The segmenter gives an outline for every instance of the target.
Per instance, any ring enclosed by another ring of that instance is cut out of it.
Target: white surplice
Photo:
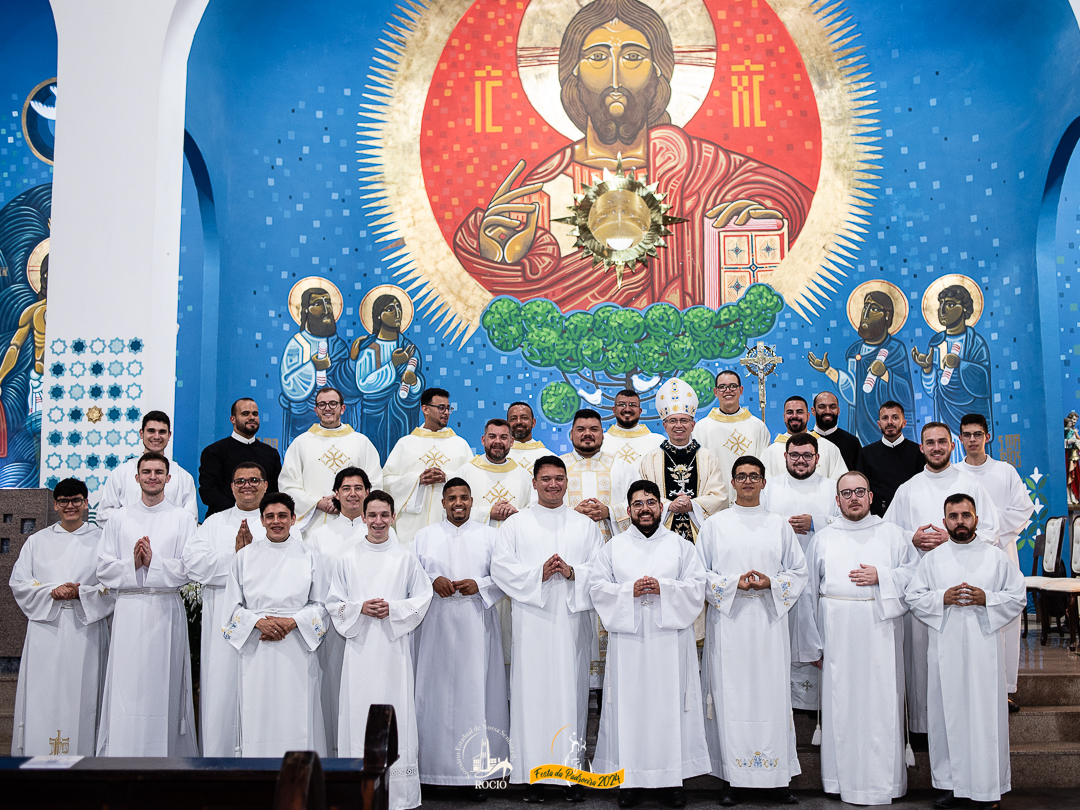
[[[536,504],[512,516],[500,526],[491,564],[491,576],[512,602],[512,636],[510,736],[516,758],[511,782],[529,784],[529,769],[540,765],[561,764],[583,767],[591,656],[598,623],[588,593],[589,565],[604,543],[597,523],[565,506],[552,509]],[[556,553],[575,570],[571,581],[556,573],[543,582],[543,564]]]
[[[839,514],[836,498],[836,482],[816,472],[807,479],[798,480],[785,471],[784,475],[768,479],[761,495],[761,504],[766,510],[780,515],[787,519],[796,515],[810,514],[812,519],[812,528],[807,534],[796,534],[805,554],[813,536]],[[820,708],[820,671],[811,664],[803,663],[793,658],[791,666],[791,691],[793,708],[816,710]],[[796,633],[796,611],[789,612],[789,629],[792,634]]]
[[[536,460],[544,456],[559,454],[549,450],[540,440],[531,440],[527,442],[514,441],[509,453],[509,457],[526,470],[529,476],[533,476],[533,466]]]
[[[329,632],[324,637],[317,651],[322,683],[321,694],[324,726],[326,731],[328,756],[337,757],[338,738],[337,732],[339,708],[340,679],[346,639],[337,632]],[[366,538],[367,528],[362,516],[352,519],[340,513],[334,515],[325,515],[325,519],[319,521],[319,527],[309,532],[305,541],[320,552],[323,568],[329,581],[337,564],[356,544]],[[391,528],[389,542],[396,542],[396,534]]]
[[[631,429],[624,429],[613,423],[607,430],[604,435],[602,446],[605,453],[609,454],[635,468],[648,453],[656,450],[665,439],[664,434],[652,432],[647,426],[639,424]]]
[[[325,607],[327,580],[319,553],[294,534],[284,541],[257,540],[234,554],[224,598],[229,619],[217,632],[240,654],[239,747],[241,757],[280,757],[292,750],[313,750],[326,757],[326,740],[320,696],[321,684],[316,651],[328,628]],[[256,623],[266,616],[293,618],[297,628],[278,641],[262,641]]]
[[[363,757],[368,710],[372,704],[393,704],[397,717],[399,759],[390,767],[389,810],[404,810],[418,806],[421,800],[418,767],[418,737],[414,698],[414,673],[410,636],[427,613],[433,593],[430,580],[413,551],[391,540],[377,545],[364,538],[335,566],[326,607],[337,631],[347,638],[341,675],[338,730],[338,751],[340,757]],[[383,620],[361,614],[364,602],[376,598],[389,602],[389,616]]]
[[[441,502],[443,484],[419,484],[419,478],[425,469],[437,467],[449,477],[475,455],[468,443],[448,427],[434,432],[419,426],[408,435],[399,439],[387,459],[384,470],[386,491],[394,498],[397,517],[395,527],[401,545],[410,546],[416,533],[423,527],[439,523],[443,519],[444,511]]]
[[[68,755],[93,756],[95,752],[98,717],[108,653],[108,625],[105,619],[112,613],[115,599],[99,582],[96,571],[101,530],[88,523],[69,533],[58,522],[31,535],[23,546],[8,581],[17,604],[29,620],[18,673],[11,756]],[[54,600],[50,591],[68,582],[79,583],[79,599]]]
[[[1009,727],[1001,629],[1017,617],[1027,604],[1024,577],[1002,550],[977,539],[965,544],[946,542],[924,555],[905,594],[911,611],[929,630],[928,667],[929,743],[933,786],[976,801],[994,802],[1011,789]],[[944,591],[963,582],[986,591],[986,606],[943,606]]]
[[[964,462],[960,468],[974,475],[986,489],[998,510],[998,543],[1019,570],[1019,558],[1016,542],[1020,534],[1026,527],[1035,508],[1026,486],[1015,468],[1010,464],[988,457],[984,463],[978,466]],[[1017,689],[1022,617],[1018,617],[1001,629],[1005,645],[1004,660],[1009,693],[1015,693]]]
[[[625,769],[625,788],[681,787],[683,779],[710,772],[710,760],[704,729],[700,680],[693,626],[704,600],[705,572],[692,544],[662,526],[648,538],[633,525],[602,547],[591,571],[590,597],[609,634],[601,718],[593,772],[607,773]],[[634,582],[646,575],[659,580],[660,594],[634,597]]]
[[[141,454],[124,461],[108,474],[100,499],[96,505],[94,519],[98,526],[103,528],[112,515],[121,507],[132,505],[141,501],[141,489],[135,478],[137,471],[137,463]],[[165,487],[165,500],[173,505],[188,511],[197,522],[199,513],[195,483],[193,477],[175,461],[170,461],[169,474],[170,478]]]
[[[236,651],[222,635],[222,629],[231,618],[231,605],[225,597],[225,590],[235,553],[236,537],[242,521],[246,520],[254,542],[266,538],[259,510],[244,511],[235,506],[228,510],[209,516],[185,546],[183,560],[189,579],[202,585],[200,680],[200,750],[205,757],[235,757],[240,755],[237,745],[238,723],[238,699],[240,659]]]
[[[856,522],[841,517],[814,535],[807,552],[809,582],[797,605],[798,630],[792,644],[798,658],[805,662],[821,660],[821,766],[824,791],[840,795],[844,802],[865,805],[887,804],[907,793],[907,774],[904,758],[904,694],[903,615],[908,611],[903,595],[920,558],[905,531],[873,515]],[[860,587],[850,580],[850,572],[866,564],[877,568],[878,585]]]
[[[702,679],[705,696],[706,732],[712,763],[712,773],[736,787],[784,787],[801,771],[797,756],[790,693],[790,637],[787,617],[807,582],[806,560],[797,538],[785,519],[760,507],[743,507],[736,504],[706,520],[695,547],[706,571],[706,599],[715,609],[707,610],[705,646],[702,661]],[[770,589],[738,591],[738,579],[752,569],[770,577]]]
[[[520,512],[531,503],[533,491],[532,476],[513,460],[507,459],[501,464],[494,464],[483,454],[478,454],[452,474],[448,472],[448,478],[461,477],[469,483],[473,500],[470,520],[497,528],[503,522],[491,519],[490,514],[492,506],[499,501],[506,501]]]
[[[279,490],[293,498],[298,526],[306,531],[310,522],[316,518],[316,505],[321,498],[331,496],[336,475],[342,469],[353,466],[364,470],[370,480],[372,489],[382,489],[383,474],[378,451],[367,437],[344,424],[334,429],[327,429],[318,424],[314,424],[290,444],[285,453],[278,481]]]
[[[818,439],[818,449],[819,461],[817,470],[819,474],[834,481],[838,480],[848,469],[838,447],[826,438],[815,431],[809,432]],[[776,437],[773,443],[764,452],[760,459],[766,467],[766,475],[768,480],[778,479],[787,474],[785,455],[787,441],[790,437],[790,433],[782,433]]]
[[[944,500],[952,494],[963,493],[974,498],[979,519],[977,538],[996,546],[998,530],[997,510],[989,495],[976,478],[968,473],[962,465],[951,465],[942,472],[933,472],[926,468],[899,487],[884,517],[885,521],[897,524],[908,533],[909,541],[919,527],[931,524],[944,530]],[[905,615],[905,655],[908,725],[912,732],[927,733],[927,666],[926,661],[928,638],[926,627],[909,613]],[[917,549],[920,556],[927,553]]]
[[[735,503],[735,492],[730,483],[733,463],[741,456],[748,455],[761,459],[771,442],[771,434],[764,422],[744,408],[740,408],[735,414],[726,414],[714,407],[709,414],[697,422],[692,435],[713,457],[719,466],[722,478],[728,491],[728,503]]]
[[[154,506],[146,506],[141,500],[114,513],[105,528],[99,549],[97,574],[100,582],[116,596],[97,747],[97,756],[197,756],[186,610],[178,589],[189,581],[182,558],[184,549],[198,528],[191,514],[165,500]],[[143,536],[148,536],[153,554],[149,567],[134,568],[134,545]]]
[[[451,581],[473,579],[480,591],[468,597],[455,592],[451,597],[434,596],[421,627],[416,664],[416,715],[419,728],[424,729],[419,741],[420,781],[424,784],[471,785],[488,777],[485,772],[474,773],[467,755],[477,753],[474,747],[486,736],[491,760],[509,760],[509,712],[501,630],[496,605],[504,596],[490,575],[490,563],[496,536],[494,528],[469,520],[459,527],[447,521],[419,530],[412,548],[432,581],[441,576]],[[468,735],[479,729],[478,736],[467,752],[461,748]]]

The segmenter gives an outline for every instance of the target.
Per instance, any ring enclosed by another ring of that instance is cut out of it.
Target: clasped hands
[[[238,552],[244,547],[253,542],[253,536],[248,527],[246,518],[242,521],[235,540],[235,551]]]
[[[491,507],[490,515],[491,519],[498,520],[504,520],[516,513],[518,511],[512,504],[505,500],[500,500]]]
[[[660,595],[660,586],[657,579],[649,576],[643,576],[634,583],[634,590],[633,594],[635,598],[653,594]]]
[[[255,627],[261,632],[260,641],[277,641],[283,639],[286,635],[297,627],[295,620],[288,617],[281,617],[267,616],[257,621]]]
[[[376,598],[363,602],[361,610],[361,614],[378,619],[383,619],[388,617],[389,613],[389,603],[385,600],[380,598]]]
[[[153,556],[149,538],[148,536],[142,536],[135,544],[133,553],[134,565],[136,569],[144,567],[149,567]]]
[[[676,497],[670,504],[669,509],[672,513],[685,514],[693,511],[693,501],[689,495],[683,494]]]
[[[465,596],[470,596],[478,593],[478,586],[475,580],[468,579],[453,581],[443,576],[439,576],[433,581],[432,586],[436,594],[443,598],[451,597],[455,592],[460,593]]]
[[[58,601],[67,600],[76,600],[80,599],[79,591],[80,583],[75,583],[69,582],[52,589],[50,594],[53,599]]]
[[[794,532],[801,535],[807,534],[812,530],[813,520],[811,515],[806,514],[791,516],[788,521]]]
[[[913,545],[917,548],[924,551],[929,551],[947,541],[949,536],[945,531],[931,524],[928,524],[920,527],[915,533],[912,539]]]
[[[429,467],[422,472],[419,478],[419,485],[427,485],[443,483],[447,480],[444,471],[438,467]]]
[[[575,507],[575,511],[585,515],[594,521],[598,521],[610,518],[610,512],[609,507],[596,498],[590,498],[582,501]]]
[[[333,498],[330,496],[326,496],[321,498],[316,505],[316,509],[330,515],[336,515],[340,511],[333,505]]]
[[[975,586],[970,585],[965,582],[945,590],[943,601],[944,606],[986,606],[986,592]]]
[[[738,590],[764,590],[771,587],[771,580],[765,574],[752,570],[740,576],[738,583]]]
[[[546,582],[555,574],[559,574],[568,579],[573,579],[574,573],[572,566],[562,560],[558,554],[554,554],[544,563],[542,579]]]

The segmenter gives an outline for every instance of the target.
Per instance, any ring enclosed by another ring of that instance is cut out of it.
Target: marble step
[[[1050,743],[1057,742],[1080,743],[1080,705],[1065,706],[1061,705],[1021,706],[1020,712],[1011,714],[1009,720],[1010,742],[1014,748],[1019,743]]]
[[[1021,673],[1018,678],[1017,691],[1012,697],[1021,706],[1080,706],[1080,678],[1076,674],[1054,673]]]
[[[1011,764],[1012,784],[1013,788],[1071,788],[1080,787],[1080,742],[1012,742],[1011,747]]]

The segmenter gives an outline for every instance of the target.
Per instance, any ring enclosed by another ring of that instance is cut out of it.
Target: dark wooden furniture
[[[323,810],[336,807],[345,810],[388,810],[389,770],[398,755],[396,718],[392,705],[373,705],[368,713],[364,759],[321,759],[313,752],[288,752],[282,760],[255,758],[85,758],[67,770],[33,770],[19,768],[28,758],[0,758],[0,806],[53,810],[176,808],[199,810],[203,808],[259,808],[279,810]]]

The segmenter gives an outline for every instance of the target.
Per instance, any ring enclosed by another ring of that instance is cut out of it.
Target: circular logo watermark
[[[476,788],[506,788],[508,784],[508,776],[513,771],[514,749],[508,734],[498,728],[486,725],[477,726],[465,731],[455,748],[457,763],[463,774],[472,778]]]

